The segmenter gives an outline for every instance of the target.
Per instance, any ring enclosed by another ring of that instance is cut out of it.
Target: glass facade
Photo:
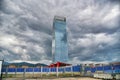
[[[62,17],[56,17],[54,18],[53,27],[53,36],[52,47],[53,61],[54,62],[58,62],[56,61],[63,62],[67,62],[68,60],[68,54],[67,39],[66,24],[66,18]]]

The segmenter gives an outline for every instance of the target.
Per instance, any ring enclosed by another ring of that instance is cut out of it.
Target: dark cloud
[[[120,2],[120,0],[110,0],[111,2],[119,4]]]
[[[41,1],[34,0],[36,1],[30,0],[31,1],[26,0],[22,1],[23,0],[8,0],[10,1],[4,0],[0,0],[0,56],[1,56],[8,60],[18,60],[16,59],[40,61],[47,62],[52,61],[52,55],[51,51],[52,41],[52,33],[53,19],[55,15],[61,16],[65,16],[67,21],[67,30],[68,36],[67,34],[68,43],[69,57],[70,61],[76,62],[83,61],[97,61],[95,62],[104,61],[119,61],[119,57],[118,59],[120,48],[120,35],[119,37],[120,31],[120,21],[119,16],[120,18],[119,5],[120,1],[118,0],[87,0],[89,1],[81,0],[62,0],[58,1],[54,0],[39,0]]]

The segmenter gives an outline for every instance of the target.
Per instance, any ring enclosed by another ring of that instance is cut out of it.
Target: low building
[[[49,67],[61,67],[66,66],[70,66],[72,64],[69,64],[61,62],[55,62],[57,63],[53,63],[48,66]]]

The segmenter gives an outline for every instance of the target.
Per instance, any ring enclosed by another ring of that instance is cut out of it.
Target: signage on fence
[[[0,60],[0,80],[2,80],[2,62],[4,61]]]

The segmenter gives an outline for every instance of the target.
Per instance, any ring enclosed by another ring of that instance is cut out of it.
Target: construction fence
[[[52,74],[56,76],[57,77],[58,77],[62,74],[67,74],[67,73],[72,76],[74,76],[77,72],[77,75],[82,76],[89,76],[97,78],[101,78],[110,79],[117,77],[118,80],[120,79],[120,65],[108,65],[104,66],[88,67],[80,65],[71,65],[73,66],[58,67],[53,67],[49,68],[51,67],[47,67],[33,68],[35,67],[31,68],[9,68],[5,67],[7,68],[2,68],[2,73],[3,73],[5,78],[9,77],[10,75],[14,75],[14,77],[17,77],[17,75],[21,74],[21,77],[25,78],[29,73],[30,78],[31,76],[34,77],[37,75],[40,77],[44,77],[44,75],[50,76]],[[105,77],[108,76],[107,78]]]

